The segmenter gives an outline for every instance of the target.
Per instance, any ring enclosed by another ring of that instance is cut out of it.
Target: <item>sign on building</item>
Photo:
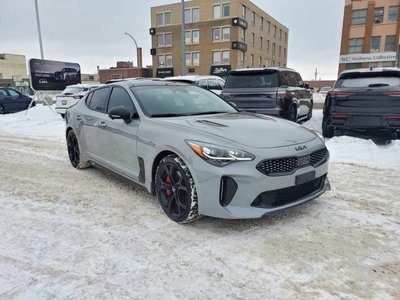
[[[361,54],[357,54],[341,55],[340,58],[340,64],[360,63],[379,62],[385,62],[396,61],[397,57],[397,56],[396,52],[388,52],[384,53],[377,53]]]

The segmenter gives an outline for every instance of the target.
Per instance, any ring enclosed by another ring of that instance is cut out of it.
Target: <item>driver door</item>
[[[23,110],[27,108],[26,100],[24,98],[20,93],[13,89],[7,89],[8,95],[9,93],[9,98],[11,105],[12,112],[13,111],[19,111]]]

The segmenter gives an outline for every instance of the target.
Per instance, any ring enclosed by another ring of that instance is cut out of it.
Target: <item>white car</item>
[[[65,90],[60,94],[56,98],[56,102],[55,111],[60,114],[64,118],[67,109],[74,105],[90,91],[102,85],[100,84],[79,84],[67,86]]]
[[[168,77],[163,79],[165,80],[177,82],[182,82],[192,84],[211,91],[218,95],[220,95],[225,84],[225,81],[221,78],[217,76],[199,76],[194,75],[190,76],[184,76]]]

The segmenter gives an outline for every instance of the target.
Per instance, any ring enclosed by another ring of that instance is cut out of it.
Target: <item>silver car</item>
[[[258,218],[268,213],[297,205],[316,198],[330,188],[327,176],[329,155],[321,135],[297,124],[278,118],[238,111],[213,93],[198,87],[179,83],[143,79],[132,81],[125,81],[104,86],[87,94],[79,103],[68,110],[66,117],[66,135],[68,152],[71,163],[76,169],[92,166],[108,169],[146,188],[148,192],[157,196],[162,208],[169,218],[180,223],[187,223],[196,220],[202,215],[228,219],[249,218]]]

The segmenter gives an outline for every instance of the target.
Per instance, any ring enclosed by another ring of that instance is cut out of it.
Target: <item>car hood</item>
[[[191,117],[187,118],[166,118],[162,120],[164,122],[207,133],[248,147],[261,148],[271,148],[288,146],[308,142],[315,139],[317,135],[309,130],[304,128],[298,124],[277,118],[247,113],[236,113],[232,114],[223,114]],[[208,140],[202,142],[213,142]]]

